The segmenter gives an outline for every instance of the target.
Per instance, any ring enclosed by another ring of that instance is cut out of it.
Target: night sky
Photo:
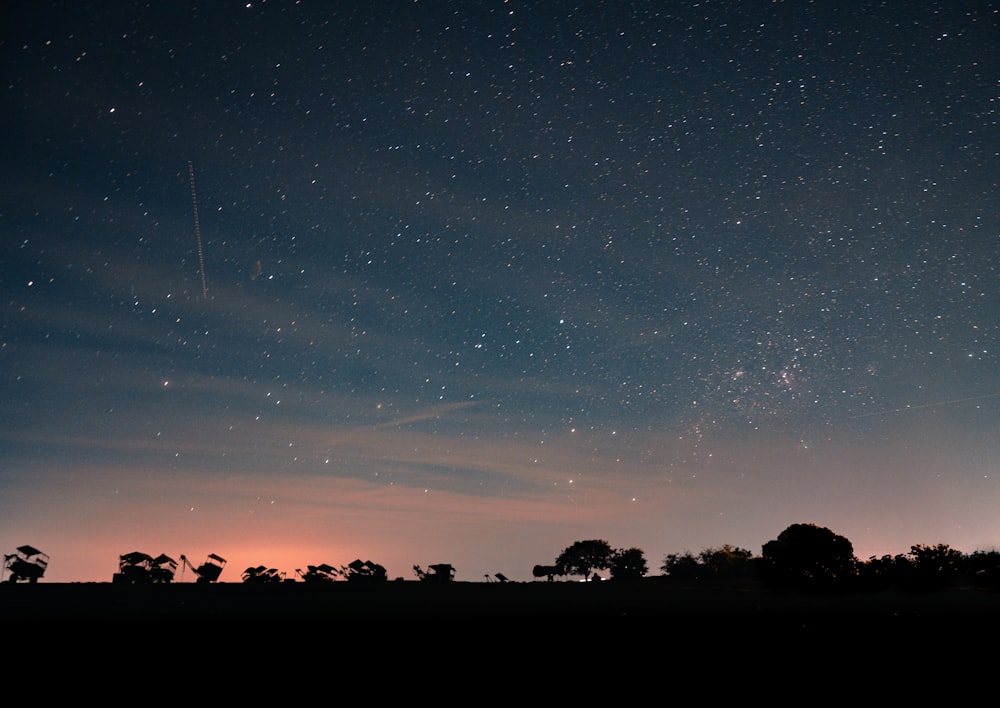
[[[730,544],[755,552],[793,523],[816,523],[850,539],[859,559],[945,542],[965,553],[1000,549],[1000,6],[995,2],[680,1],[676,2],[216,1],[82,2],[5,1],[0,14],[3,82],[0,303],[0,552],[29,543],[52,556],[46,582],[109,581],[125,552],[227,558],[221,581],[239,582],[245,567],[267,565],[292,576],[307,565],[372,560],[394,577],[416,578],[411,566],[452,563],[458,580],[479,581],[496,572],[520,581],[579,539],[605,539],[614,548],[641,548],[655,576],[667,555]]]

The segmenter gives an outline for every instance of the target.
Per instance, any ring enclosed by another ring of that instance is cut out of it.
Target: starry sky
[[[3,81],[0,303],[0,541],[6,554],[27,543],[51,555],[46,582],[109,582],[125,552],[227,558],[221,581],[239,582],[244,568],[266,565],[293,577],[308,564],[380,563],[393,577],[416,578],[411,566],[452,563],[458,580],[482,581],[497,573],[522,581],[577,540],[603,538],[614,548],[641,548],[655,576],[667,555],[730,544],[755,552],[792,523],[816,523],[850,539],[860,559],[944,542],[966,553],[1000,548],[1000,50],[1000,6],[995,2],[686,1],[654,2],[207,0],[92,2],[4,2],[0,24]]]

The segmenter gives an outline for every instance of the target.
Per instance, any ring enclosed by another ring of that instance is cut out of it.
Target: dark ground
[[[501,702],[533,705],[543,700],[563,705],[599,695],[619,703],[681,696],[694,683],[703,698],[787,697],[798,702],[836,695],[855,701],[855,690],[871,698],[921,698],[920,682],[948,682],[951,700],[995,675],[995,647],[1000,628],[1000,593],[966,587],[924,594],[893,590],[825,597],[775,593],[754,585],[739,587],[684,587],[646,578],[638,582],[453,583],[444,585],[413,582],[310,584],[179,583],[145,586],[80,583],[0,584],[0,644],[5,647],[8,685],[20,685],[20,676],[46,694],[60,689],[71,674],[74,695],[142,702],[190,679],[211,685],[170,695],[241,700],[256,704],[273,700],[296,703],[325,696],[330,704],[359,692],[375,702],[437,694],[446,705]]]
[[[626,627],[682,626],[784,630],[800,633],[811,627],[824,632],[871,631],[903,625],[927,628],[943,625],[957,628],[967,624],[1000,626],[1000,592],[964,587],[924,593],[893,590],[833,595],[810,595],[774,592],[753,584],[738,586],[675,585],[651,578],[635,582],[422,583],[417,581],[370,583],[178,583],[137,586],[106,583],[32,584],[0,584],[0,623],[28,623],[203,622],[346,625],[374,622],[452,622],[504,626],[545,621],[583,622]]]

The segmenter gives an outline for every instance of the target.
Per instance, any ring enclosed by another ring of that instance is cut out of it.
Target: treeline
[[[776,591],[831,592],[873,592],[892,587],[916,591],[940,590],[959,585],[1000,591],[1000,551],[976,551],[968,555],[945,544],[912,546],[907,553],[858,560],[848,539],[816,524],[803,523],[790,525],[777,538],[764,544],[759,555],[731,544],[705,549],[696,554],[689,551],[665,555],[657,578],[689,584],[736,584],[754,582]],[[613,581],[635,581],[649,576],[649,566],[642,548],[614,548],[605,540],[593,539],[576,542],[562,551],[551,565],[535,565],[532,576],[550,581],[567,576],[579,576],[584,580],[604,579],[602,572],[608,573]],[[155,557],[138,551],[120,556],[119,571],[112,578],[113,584],[140,585],[173,582],[179,563],[163,553]],[[295,570],[302,582],[334,582],[341,579],[351,582],[378,583],[388,581],[387,570],[376,562],[357,560],[341,568],[323,564]],[[43,576],[48,563],[48,555],[30,546],[20,546],[15,554],[5,555],[3,570],[8,583],[35,583]],[[196,567],[182,554],[181,563],[195,574],[197,583],[216,582],[226,564],[225,558],[210,553],[205,562]],[[241,577],[244,583],[298,582],[278,570],[262,566],[246,568]],[[419,581],[450,584],[457,570],[450,564],[437,564],[424,570],[419,566],[412,567]],[[509,582],[500,573],[486,581]]]
[[[869,558],[863,561],[855,557],[852,543],[846,538],[816,524],[794,524],[785,529],[777,538],[764,544],[760,555],[732,545],[706,549],[696,554],[689,551],[667,555],[660,567],[664,578],[690,583],[719,583],[760,582],[772,590],[812,592],[874,592],[892,587],[915,591],[935,591],[962,584],[1000,591],[1000,551],[978,551],[966,554],[945,544],[912,546],[908,553]],[[637,548],[613,549],[604,539],[578,541],[561,552],[552,566],[535,566],[548,569],[562,575],[578,575],[590,580],[598,570],[609,571],[612,580],[636,580],[648,575],[648,566],[642,550]]]

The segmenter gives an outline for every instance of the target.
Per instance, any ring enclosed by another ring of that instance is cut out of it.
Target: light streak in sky
[[[204,266],[203,248],[201,239],[199,218],[193,166],[192,162],[188,160],[189,176],[193,206],[194,223],[199,263],[199,270],[201,279],[203,298],[207,300],[207,284]]]
[[[477,405],[477,402],[468,401],[464,402],[459,402],[433,407],[429,410],[406,417],[378,424],[374,426],[377,429],[391,428],[409,424],[426,420],[434,420],[440,418],[449,412]]]
[[[957,404],[962,403],[1000,397],[1000,392],[996,392],[989,394],[937,401],[916,405],[908,405],[899,407],[892,409],[885,409],[851,416],[851,419],[858,419],[882,415],[886,415],[919,410]]]

